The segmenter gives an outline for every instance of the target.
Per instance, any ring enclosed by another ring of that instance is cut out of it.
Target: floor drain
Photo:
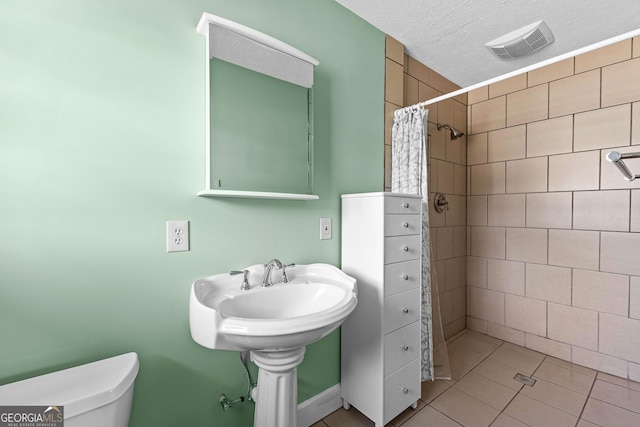
[[[512,378],[515,380],[527,386],[531,387],[535,384],[536,380],[533,379],[520,373],[518,373]]]

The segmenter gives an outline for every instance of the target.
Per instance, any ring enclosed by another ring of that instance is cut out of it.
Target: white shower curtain
[[[423,204],[422,233],[422,265],[421,346],[421,368],[423,381],[439,378],[450,378],[450,367],[440,319],[437,288],[437,282],[434,268],[432,281],[432,269],[430,244],[428,207],[427,203],[429,194],[427,175],[427,157],[426,153],[427,139],[427,125],[428,111],[417,105],[395,110],[392,132],[392,192],[421,195]],[[436,337],[434,347],[434,332]],[[437,373],[435,367],[439,368]]]

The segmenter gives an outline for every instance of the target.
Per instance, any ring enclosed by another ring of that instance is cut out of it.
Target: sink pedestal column
[[[305,347],[293,349],[280,351],[251,351],[252,359],[259,368],[257,391],[257,398],[254,419],[254,427],[297,427],[297,375],[296,368],[304,359]]]

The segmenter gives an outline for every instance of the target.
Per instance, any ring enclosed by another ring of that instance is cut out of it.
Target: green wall
[[[188,327],[188,297],[192,280],[280,257],[286,263],[326,262],[340,265],[340,193],[383,190],[383,103],[384,35],[331,0],[153,0],[3,0],[0,4],[0,288],[0,384],[131,351],[139,353],[141,366],[137,380],[131,426],[251,426],[254,406],[250,402],[223,413],[216,399],[223,392],[232,398],[244,392],[245,382],[237,353],[204,349],[191,340]],[[205,73],[205,39],[194,29],[203,11],[226,17],[284,40],[317,58],[315,97],[315,189],[320,201],[281,201],[197,198],[196,194],[204,185]],[[339,333],[335,333],[309,347],[299,371],[299,401],[303,401],[339,382]],[[165,253],[165,221],[179,219],[191,221],[191,252]],[[322,241],[318,239],[319,217],[334,218],[334,239]]]

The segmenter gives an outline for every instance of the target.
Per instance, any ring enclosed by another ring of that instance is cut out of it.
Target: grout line
[[[569,345],[570,359],[569,363],[573,363],[573,351],[574,347],[571,345]],[[571,282],[571,287],[573,287],[572,283]],[[587,401],[588,399],[588,394],[587,396]],[[597,378],[597,374],[596,372],[596,376]],[[594,376],[594,380],[595,382],[595,378]],[[571,273],[572,275],[572,272]]]
[[[580,420],[580,416],[571,413],[566,411],[565,409],[559,408],[541,400],[540,400],[533,396],[523,394],[523,396],[530,399],[540,403],[541,404],[554,409],[562,412],[572,417],[576,418],[576,423]],[[583,406],[583,410],[586,405],[587,398],[584,405]],[[520,392],[518,392],[519,396]],[[582,414],[582,410],[581,413],[579,414]]]
[[[545,314],[546,318],[545,327],[545,338],[548,338],[549,334],[549,301],[546,301],[545,304]]]
[[[538,399],[533,396],[523,394],[523,396],[527,397],[540,403],[568,414],[573,417],[577,417],[576,423],[578,422],[589,398],[589,395],[583,395],[583,394],[564,386],[542,378],[537,378],[536,381],[540,380],[552,384],[556,386],[567,390],[581,395],[586,397],[579,415],[576,415],[567,411],[562,408],[557,407],[545,402]],[[546,355],[530,376],[528,376],[532,378],[546,360],[547,358],[552,356]],[[525,388],[523,386],[517,394],[519,395]],[[594,379],[591,388],[595,382],[595,377]],[[565,369],[560,367],[558,368]]]
[[[582,416],[586,407],[588,403],[589,399],[591,399],[591,395],[594,387],[597,380],[597,372],[593,382],[592,383],[588,393],[587,398],[580,413],[578,420],[582,419]]]
[[[637,390],[627,386],[624,386],[615,382],[613,382],[606,378],[597,378],[598,376],[596,373],[596,378],[603,382],[616,386],[628,389],[628,390],[640,393],[640,390]],[[603,373],[603,374],[611,376],[617,379],[621,379],[630,382],[638,384],[638,382],[630,379],[625,379],[612,374],[609,374],[605,372],[600,371],[596,371],[599,373]]]
[[[628,229],[625,231],[627,232],[631,232],[631,224],[633,212],[632,207],[632,200],[633,202],[632,193],[633,193],[630,188],[629,191],[629,196],[628,194],[629,200],[629,208],[628,210],[629,214],[629,218]]]
[[[598,401],[620,409],[631,413],[640,415],[640,412],[623,407],[611,402],[596,398],[597,397],[591,397],[591,395],[588,396],[590,397],[586,400],[591,399],[593,399]],[[595,382],[594,380],[594,384],[595,386]]]
[[[570,114],[572,118],[571,127],[571,153],[575,153],[575,116],[576,114],[574,113],[572,114]]]
[[[546,170],[547,174],[546,179],[546,193],[549,193],[550,191],[550,157],[552,156],[546,156]]]
[[[600,341],[601,337],[600,330],[600,320],[601,313],[599,312],[597,312],[598,321],[596,329],[597,329],[597,352],[600,353],[601,353],[601,351],[600,346],[601,348]],[[627,363],[627,372],[628,370],[628,361]]]
[[[432,408],[434,410],[441,414],[447,418],[451,420],[455,423],[461,425],[457,421],[453,419],[446,414],[440,411],[434,407],[429,404],[428,406]]]
[[[546,230],[546,239],[547,247],[546,262],[545,264],[547,265],[551,265],[549,261],[550,259],[550,230],[548,227]]]
[[[599,89],[598,93],[599,97],[599,106],[601,110],[603,108],[602,104],[603,84],[603,68],[602,66],[598,68],[597,68],[599,76]]]
[[[598,271],[602,271],[602,231],[598,231]]]
[[[523,384],[516,392],[513,396],[505,406],[498,416],[497,415],[496,419],[500,417],[500,415],[504,414],[506,410],[515,399],[521,392],[524,387],[524,385]],[[503,341],[503,343],[490,354],[492,354],[500,348],[502,347],[502,345],[507,341]],[[524,421],[517,419],[524,424],[528,425],[530,425],[523,422]],[[516,419],[515,417],[510,417]],[[505,414],[505,415],[510,416],[506,414]]]
[[[570,229],[573,229],[574,225],[574,219],[575,199],[575,191],[571,191],[571,214]]]
[[[575,268],[571,267],[573,268],[570,268],[570,291],[571,289],[570,298],[570,306],[573,307],[574,284],[574,276]],[[571,352],[573,353],[573,347],[571,347]],[[573,359],[573,354],[572,355],[572,361]]]

